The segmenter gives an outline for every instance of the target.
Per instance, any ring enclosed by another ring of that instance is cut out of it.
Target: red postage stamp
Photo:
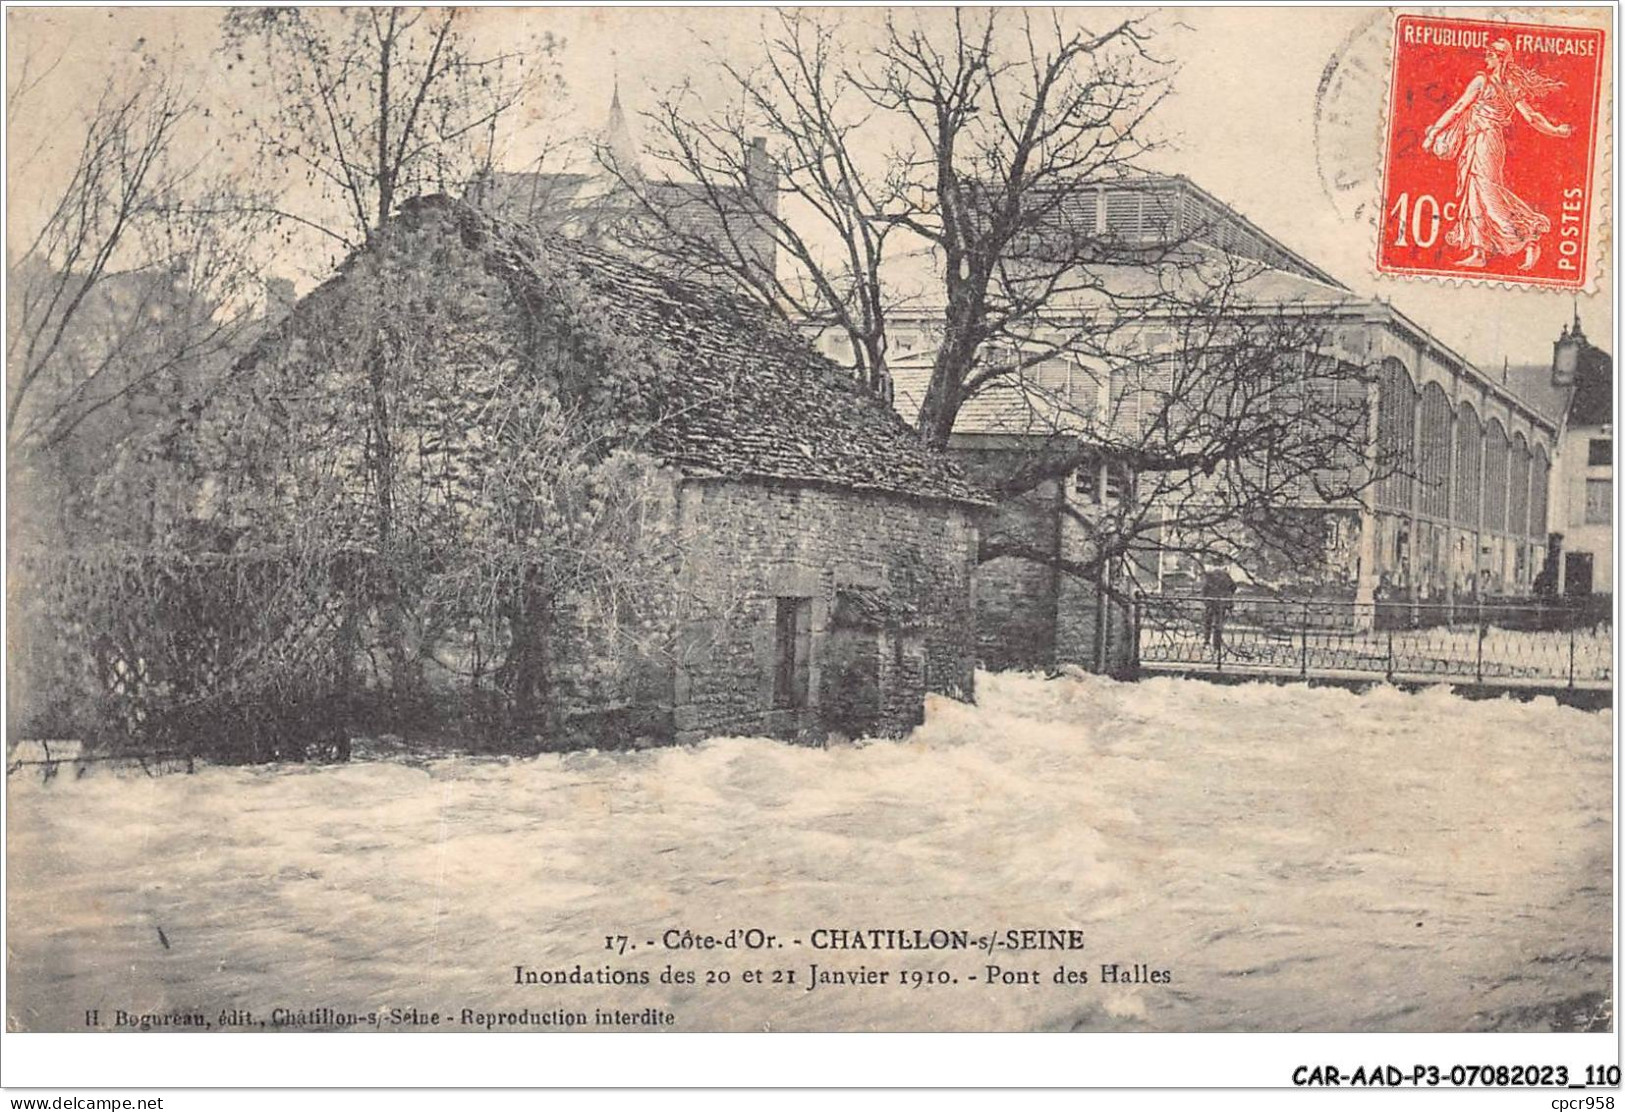
[[[1602,29],[1401,15],[1396,21],[1386,138],[1377,269],[1385,274],[1446,276],[1539,286],[1578,287],[1586,284],[1595,246],[1591,227],[1600,207],[1593,193],[1605,51]]]

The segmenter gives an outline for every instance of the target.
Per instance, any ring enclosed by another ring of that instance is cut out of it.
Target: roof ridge
[[[437,193],[402,203],[399,214],[409,220],[421,212],[443,215],[473,251],[510,270],[505,279],[545,294],[545,283],[561,282],[597,307],[617,337],[649,343],[670,359],[670,370],[660,384],[672,407],[651,431],[651,448],[691,474],[775,481],[885,493],[910,499],[984,505],[989,501],[942,453],[925,445],[890,404],[814,348],[806,337],[765,306],[734,292],[654,269],[624,254],[486,210],[460,199]]]

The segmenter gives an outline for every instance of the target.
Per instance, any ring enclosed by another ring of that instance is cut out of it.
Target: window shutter
[[[1096,234],[1098,217],[1097,197],[1094,191],[1084,190],[1077,196],[1078,208],[1078,216],[1074,230],[1086,237],[1091,237]]]
[[[1097,373],[1086,367],[1076,367],[1072,372],[1070,396],[1072,408],[1082,417],[1092,420],[1099,420],[1101,416],[1101,385],[1097,378]]]
[[[1140,192],[1132,190],[1115,190],[1106,194],[1106,230],[1109,235],[1126,240],[1139,240],[1144,234]]]
[[[1097,504],[1100,499],[1100,464],[1098,460],[1090,460],[1081,465],[1075,473],[1074,489],[1077,496],[1076,501],[1086,504]]]
[[[1061,399],[1065,399],[1069,386],[1069,366],[1065,360],[1053,359],[1040,363],[1035,369],[1035,375],[1039,388]]]

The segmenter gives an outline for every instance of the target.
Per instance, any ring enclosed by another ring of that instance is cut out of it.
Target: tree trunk
[[[385,654],[390,668],[390,697],[397,710],[402,710],[420,694],[418,661],[409,644],[402,562],[404,554],[399,550],[393,500],[394,459],[388,389],[388,357],[382,341],[375,336],[366,357],[371,449],[369,462],[374,486],[376,544],[379,558],[378,605]]]
[[[518,731],[552,736],[560,724],[551,687],[549,645],[552,629],[549,603],[532,588],[521,588],[511,610],[509,619],[512,636],[508,665],[508,683],[511,725]]]
[[[929,446],[942,449],[947,447],[958,412],[959,402],[954,382],[940,370],[934,370],[919,415],[917,426],[921,440]]]
[[[379,72],[379,105],[377,131],[376,179],[378,188],[378,197],[375,230],[382,227],[388,219],[392,208],[395,176],[389,153],[388,143],[391,108],[391,73],[395,26],[399,15],[399,9],[390,9],[387,28],[380,43]]]
[[[959,278],[950,273],[944,337],[934,360],[932,378],[922,405],[918,425],[919,436],[927,445],[940,449],[948,447],[959,410],[965,400],[964,387],[976,368],[976,353],[980,343],[977,322],[984,320],[986,279],[966,259],[961,262],[966,274]]]

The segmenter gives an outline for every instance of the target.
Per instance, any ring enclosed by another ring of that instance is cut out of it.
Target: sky
[[[1151,158],[1154,168],[1183,174],[1361,294],[1385,298],[1483,369],[1549,361],[1552,340],[1577,309],[1593,337],[1612,333],[1612,284],[1606,272],[1591,294],[1467,286],[1431,280],[1378,278],[1372,268],[1391,9],[1369,8],[1202,8],[1160,13],[1156,48],[1179,65],[1172,92],[1154,123],[1167,148]],[[521,165],[541,134],[594,129],[603,122],[615,83],[633,120],[664,91],[687,81],[701,97],[716,97],[716,57],[748,62],[761,43],[763,8],[471,8],[476,41],[502,47],[542,31],[564,39],[559,68],[567,99],[531,110],[543,122],[516,133],[508,161]],[[14,239],[69,164],[73,128],[107,73],[146,51],[172,57],[221,108],[213,120],[231,120],[230,109],[252,107],[254,94],[217,54],[219,9],[56,9],[8,11],[10,71],[29,50],[61,61],[24,104],[7,111],[11,133],[7,170]],[[841,14],[856,41],[879,26],[878,9],[847,9]],[[1097,8],[1066,10],[1065,16],[1099,28],[1122,13]],[[1610,10],[1567,11],[1565,20],[1610,23]],[[319,259],[304,265],[300,286],[310,285],[333,260]]]

